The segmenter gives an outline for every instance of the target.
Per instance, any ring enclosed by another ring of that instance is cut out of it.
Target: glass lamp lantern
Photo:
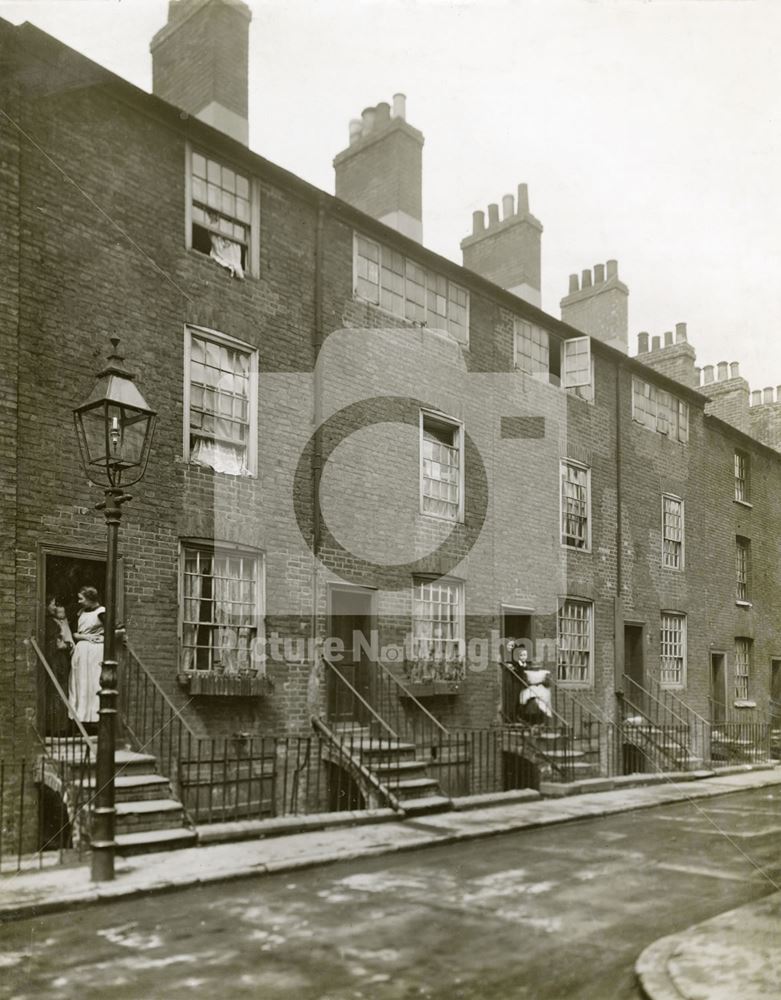
[[[148,460],[156,417],[156,413],[147,404],[134,381],[135,376],[124,368],[124,359],[118,352],[119,338],[111,338],[113,350],[88,399],[74,410],[74,420],[83,464],[90,482],[107,489],[125,488],[139,481],[144,474]]]

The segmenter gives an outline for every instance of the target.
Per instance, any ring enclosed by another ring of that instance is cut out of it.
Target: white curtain
[[[197,649],[196,648],[198,623],[200,614],[200,603],[202,592],[202,578],[199,567],[198,557],[194,555],[187,555],[185,559],[183,623],[183,659],[182,666],[184,670],[192,670],[196,668]]]
[[[216,234],[210,233],[211,245],[210,257],[229,271],[232,277],[244,279],[244,273],[241,261],[241,245]]]

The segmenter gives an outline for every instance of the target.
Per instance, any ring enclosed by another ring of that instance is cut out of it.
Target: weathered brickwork
[[[10,321],[0,331],[4,360],[0,453],[6,470],[0,494],[4,521],[0,616],[3,626],[0,755],[27,753],[38,687],[22,639],[41,632],[45,559],[58,552],[102,555],[106,526],[78,460],[72,426],[72,407],[87,395],[114,334],[159,418],[149,469],[124,509],[121,532],[124,613],[132,646],[196,733],[209,736],[307,731],[313,713],[326,711],[326,682],[311,640],[329,635],[329,585],[352,583],[376,593],[372,611],[380,645],[402,645],[412,630],[414,581],[444,577],[463,585],[466,645],[501,633],[503,608],[523,609],[533,621],[534,639],[556,642],[558,610],[565,599],[588,602],[593,612],[593,647],[587,679],[577,685],[605,719],[613,719],[624,666],[623,622],[642,625],[646,675],[658,678],[660,613],[687,615],[687,670],[682,693],[697,712],[708,715],[711,652],[726,652],[729,690],[733,691],[735,636],[752,638],[751,717],[766,718],[771,656],[781,655],[781,628],[776,621],[781,513],[778,455],[704,412],[704,396],[679,386],[689,407],[690,439],[685,445],[642,427],[631,419],[632,375],[674,391],[670,379],[593,340],[594,399],[586,398],[513,369],[514,318],[521,317],[565,339],[579,332],[291,176],[204,125],[106,75],[28,28],[13,31],[19,54],[47,87],[28,87],[13,103],[29,139],[0,119],[0,223],[13,251],[0,259],[0,306]],[[265,577],[266,637],[295,640],[291,655],[272,653],[268,668],[274,692],[262,698],[191,698],[179,681],[182,545],[211,540],[259,555]],[[191,463],[185,447],[185,345],[189,329],[218,332],[258,352],[257,476],[231,476]],[[185,246],[187,143],[259,182],[259,273],[239,282],[207,256]],[[469,344],[460,345],[443,331],[411,324],[359,298],[354,291],[354,233],[375,238],[469,290]],[[449,420],[464,443],[463,519],[436,518],[421,512],[421,411]],[[498,722],[502,687],[494,650],[470,657],[459,694],[432,700],[431,709],[446,726],[487,727]],[[589,545],[581,550],[562,545],[561,460],[586,468],[590,478]],[[685,565],[681,571],[662,567],[662,494],[680,497],[685,507]],[[751,538],[750,608],[735,602],[735,539]],[[734,503],[734,448],[751,457],[751,506]],[[80,85],[56,86],[56,73]]]

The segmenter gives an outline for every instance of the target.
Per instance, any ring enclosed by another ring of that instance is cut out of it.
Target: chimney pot
[[[695,384],[699,386],[702,381],[702,368],[695,366],[694,370],[695,376]]]
[[[727,362],[718,362],[718,371],[717,380],[719,381],[726,380],[729,376],[728,374],[729,370],[729,366]]]
[[[714,365],[707,365],[702,368],[703,374],[703,384],[706,385],[712,383],[714,380]]]
[[[390,122],[390,105],[386,102],[381,102],[376,106],[375,127],[382,128],[386,127]]]
[[[485,230],[485,213],[481,210],[477,210],[473,212],[473,234],[477,234]]]
[[[569,293],[571,294],[579,291],[579,280],[577,274],[570,274],[569,279]]]
[[[491,203],[488,207],[488,220],[489,228],[499,222],[499,207],[497,203]]]
[[[762,390],[755,390],[751,392],[751,406],[761,405],[762,401]]]
[[[739,362],[735,362],[730,364],[730,378],[736,378],[740,377],[739,366]]]
[[[594,284],[600,284],[604,282],[605,278],[605,268],[603,264],[596,264],[594,267]]]
[[[673,345],[673,335],[672,331],[665,331],[664,336],[664,346],[668,347]]]
[[[351,119],[349,125],[349,141],[351,145],[358,141],[361,137],[363,125],[361,119]]]
[[[651,348],[652,352],[659,351],[661,348],[661,335],[653,335],[651,342]]]
[[[521,183],[518,185],[517,196],[517,214],[520,216],[524,216],[529,214],[529,202],[528,187],[527,183]]]
[[[683,343],[687,342],[687,324],[684,322],[675,323],[675,339],[676,343]]]
[[[514,203],[514,196],[511,194],[507,194],[503,196],[502,203],[502,211],[504,219],[509,219],[515,214]]]
[[[648,353],[649,349],[649,333],[644,331],[638,333],[637,344],[638,342],[638,354]]]
[[[374,107],[367,107],[362,111],[363,133],[364,136],[369,134],[372,130],[374,126],[376,112]]]
[[[582,277],[581,284],[583,289],[592,287],[592,273],[590,269],[584,269],[582,272]]]
[[[618,264],[617,260],[612,259],[607,261],[607,276],[608,280],[613,277],[618,278]]]
[[[774,391],[772,387],[765,387],[763,390],[763,404],[772,404],[774,401]]]
[[[406,120],[406,95],[402,93],[397,93],[393,95],[393,101],[392,116],[401,120]]]

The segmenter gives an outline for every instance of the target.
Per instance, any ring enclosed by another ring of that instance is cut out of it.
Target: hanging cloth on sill
[[[210,233],[211,245],[210,257],[223,267],[230,271],[232,277],[243,279],[244,275],[241,260],[241,245],[224,237]]]

